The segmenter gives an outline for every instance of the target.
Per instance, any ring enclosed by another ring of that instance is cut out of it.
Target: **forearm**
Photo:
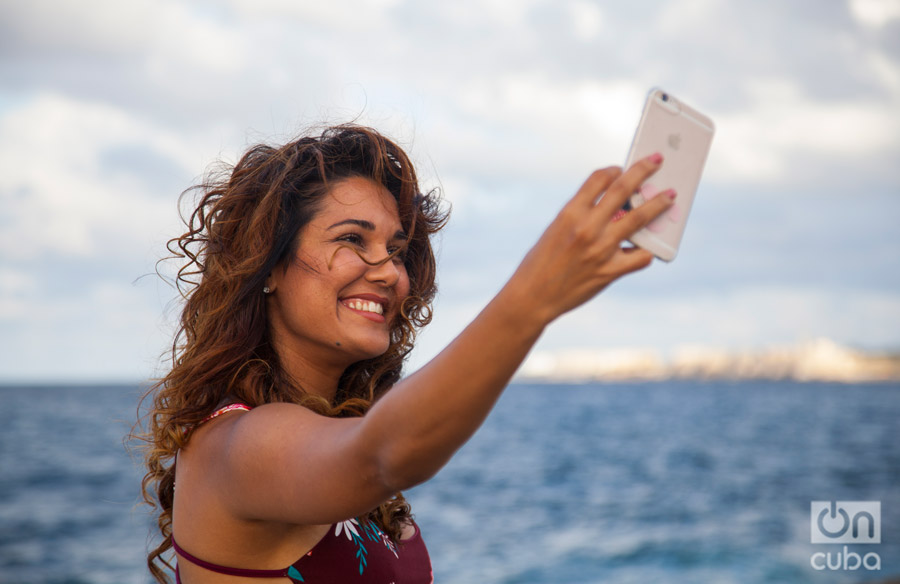
[[[365,420],[365,435],[379,446],[377,454],[386,481],[400,489],[420,483],[435,474],[480,426],[547,324],[512,280],[452,343],[424,367],[400,382],[371,409]]]

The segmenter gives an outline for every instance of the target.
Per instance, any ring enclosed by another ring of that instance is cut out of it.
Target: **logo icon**
[[[812,501],[810,518],[811,532],[811,543],[818,544],[828,543],[879,544],[881,536],[880,501]]]
[[[678,150],[681,142],[681,138],[680,134],[669,134],[667,141],[668,145],[674,150]]]

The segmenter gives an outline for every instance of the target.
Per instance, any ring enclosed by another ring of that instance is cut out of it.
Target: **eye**
[[[393,263],[402,264],[406,263],[406,250],[407,249],[403,248],[396,247],[388,250],[388,253],[392,254],[397,251],[397,255],[390,257],[395,262]]]
[[[363,237],[357,233],[350,232],[342,235],[336,238],[335,241],[345,242],[357,246],[362,246],[364,243]]]
[[[404,263],[407,258],[407,254],[408,248],[406,245],[395,245],[387,247],[388,254],[391,254],[395,263]]]

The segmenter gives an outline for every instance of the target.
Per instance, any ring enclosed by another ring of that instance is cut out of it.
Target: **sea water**
[[[893,384],[856,385],[780,382],[676,382],[631,384],[511,385],[481,430],[434,479],[406,493],[431,553],[437,583],[557,583],[634,582],[803,583],[876,582],[900,575],[900,386]],[[126,453],[122,440],[135,419],[140,388],[133,386],[71,387],[8,387],[0,387],[0,583],[149,583],[144,563],[148,544],[153,542],[152,520],[139,502],[140,464]],[[812,544],[810,515],[812,501],[879,501],[881,544]],[[846,550],[861,557],[876,552],[882,569],[815,570],[810,563],[814,553],[838,555]]]

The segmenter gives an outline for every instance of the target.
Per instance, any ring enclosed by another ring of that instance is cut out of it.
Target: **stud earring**
[[[271,289],[267,286],[264,286],[263,288],[263,292],[264,294],[268,294],[271,293]]]

